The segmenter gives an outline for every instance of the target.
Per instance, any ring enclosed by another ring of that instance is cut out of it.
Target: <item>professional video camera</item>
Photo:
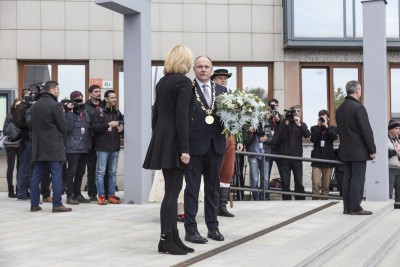
[[[25,96],[24,97],[24,107],[28,108],[31,104],[39,99],[43,90],[43,84],[41,83],[36,83],[29,86],[29,95]]]
[[[83,103],[83,99],[79,98],[77,98],[73,100],[65,99],[61,100],[61,104],[63,108],[67,111],[70,111],[77,108]],[[73,107],[71,108],[68,107],[68,103],[69,104],[72,103],[73,105]]]
[[[292,107],[288,109],[285,109],[284,112],[284,119],[290,121],[290,122],[294,122],[294,115],[296,114],[296,110]]]

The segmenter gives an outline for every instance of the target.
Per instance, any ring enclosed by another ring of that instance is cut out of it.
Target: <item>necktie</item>
[[[203,94],[209,107],[210,107],[211,103],[211,98],[206,84],[205,84],[201,87],[203,87]]]

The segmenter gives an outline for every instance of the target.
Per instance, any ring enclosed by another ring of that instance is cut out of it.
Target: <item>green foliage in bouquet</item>
[[[242,140],[242,131],[252,126],[257,130],[259,122],[262,122],[263,116],[265,116],[264,103],[259,97],[251,93],[237,89],[237,90],[219,95],[217,101],[217,109],[218,107],[217,115],[220,117],[224,127],[223,133],[227,136],[231,135],[235,135],[237,140]]]

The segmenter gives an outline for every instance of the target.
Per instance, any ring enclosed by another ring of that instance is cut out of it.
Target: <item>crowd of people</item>
[[[73,209],[64,206],[62,202],[62,195],[64,191],[67,197],[66,204],[75,205],[97,201],[99,205],[114,204],[121,204],[120,199],[115,195],[116,185],[116,176],[120,146],[120,139],[124,129],[123,116],[116,108],[116,92],[112,90],[106,91],[101,101],[101,88],[93,84],[89,89],[89,99],[84,103],[82,91],[73,91],[70,95],[70,99],[58,101],[60,93],[59,84],[55,81],[48,81],[43,86],[39,85],[31,89],[23,89],[23,98],[16,98],[3,126],[3,134],[7,136],[13,127],[19,128],[19,134],[12,140],[15,145],[6,148],[7,164],[7,177],[9,197],[21,200],[30,200],[32,212],[41,211],[40,203],[47,202],[53,204],[52,212],[68,212]],[[87,166],[88,172],[88,199],[81,194],[82,182]],[[17,186],[15,192],[13,182],[13,171],[17,163]],[[50,187],[53,192],[52,197]]]

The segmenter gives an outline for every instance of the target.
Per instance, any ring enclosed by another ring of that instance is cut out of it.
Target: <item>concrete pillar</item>
[[[151,24],[151,0],[117,0],[113,1],[105,0],[95,0],[95,3],[99,5],[124,15],[124,81],[125,135],[124,189],[125,191],[124,197],[125,203],[138,204],[147,202],[151,186],[151,172],[147,170],[142,169],[142,164],[146,154],[151,135]]]
[[[375,160],[367,163],[366,192],[366,197],[368,201],[385,201],[389,199],[388,190],[388,154],[387,150],[388,120],[387,107],[388,103],[387,88],[387,59],[386,36],[386,6],[387,2],[384,0],[370,0],[362,2],[363,6],[363,59],[364,63],[363,67],[364,71],[363,75],[364,79],[363,89],[364,97],[364,103],[366,107],[374,134],[375,143],[377,147],[377,156]]]

